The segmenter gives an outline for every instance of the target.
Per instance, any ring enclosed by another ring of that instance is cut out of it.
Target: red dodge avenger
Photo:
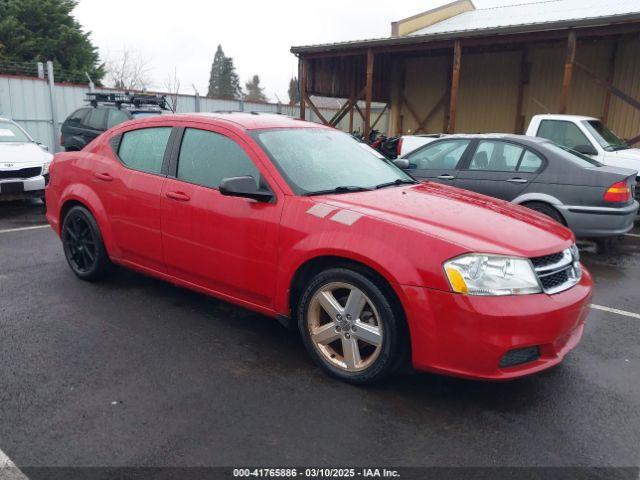
[[[591,275],[581,266],[572,233],[558,223],[525,208],[437,183],[419,183],[394,165],[376,156],[348,135],[324,126],[279,116],[236,113],[162,116],[128,122],[109,130],[79,152],[59,153],[50,167],[50,183],[46,191],[48,221],[61,238],[67,262],[77,277],[91,282],[104,276],[115,263],[268,315],[298,328],[309,354],[328,373],[343,380],[360,384],[378,381],[409,361],[416,369],[476,379],[503,380],[530,374],[556,365],[581,339],[592,289]]]

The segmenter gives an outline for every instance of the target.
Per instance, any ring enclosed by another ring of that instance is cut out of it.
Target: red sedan
[[[416,369],[480,379],[512,379],[557,365],[580,340],[592,290],[592,278],[581,265],[571,231],[529,209],[436,183],[419,183],[341,131],[276,115],[234,114],[164,116],[128,122],[109,130],[79,152],[59,153],[50,168],[51,180],[46,192],[48,222],[61,237],[68,264],[79,278],[92,281],[103,277],[115,263],[237,304],[297,326],[310,355],[328,373],[355,384],[378,381],[409,360]]]

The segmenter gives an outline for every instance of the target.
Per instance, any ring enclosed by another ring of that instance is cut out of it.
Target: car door
[[[486,139],[477,142],[471,155],[465,160],[454,183],[455,186],[509,201],[514,199],[535,179],[543,165],[543,159],[536,153],[524,146],[512,142],[492,139]]]
[[[169,145],[172,132],[172,126],[147,126],[127,130],[111,139],[111,144],[118,161],[107,161],[97,157],[92,160],[93,188],[101,198],[108,217],[113,238],[119,252],[119,259],[134,265],[160,272],[166,271],[162,250],[161,225],[161,196],[168,166]]]
[[[457,174],[457,168],[463,158],[471,143],[471,139],[460,138],[456,139],[450,139],[433,142],[411,153],[405,157],[409,162],[409,168],[407,169],[414,177],[446,184],[453,185]]]
[[[210,290],[262,306],[271,306],[275,293],[275,282],[277,266],[277,242],[283,199],[277,197],[255,153],[241,137],[225,129],[208,125],[201,128],[183,128],[180,147],[174,151],[170,175],[164,186],[162,202],[163,245],[168,272],[174,276]],[[275,194],[273,202],[267,203],[239,197],[223,196],[217,189],[224,178],[251,175],[260,186],[273,190]]]

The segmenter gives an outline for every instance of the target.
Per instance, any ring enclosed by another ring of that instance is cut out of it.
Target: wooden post
[[[575,62],[576,48],[576,34],[574,30],[570,30],[568,37],[567,49],[563,77],[562,89],[560,98],[559,111],[560,114],[566,114],[568,107],[570,89]]]
[[[349,110],[349,133],[351,134],[353,133],[354,121],[354,110],[353,104]]]
[[[363,135],[366,141],[368,140],[371,122],[371,106],[373,91],[373,80],[374,58],[374,54],[372,49],[367,50],[366,78],[365,101],[364,128]]]
[[[305,120],[306,118],[306,81],[306,61],[303,57],[299,57],[299,76],[298,74],[299,82],[300,106],[300,119]]]
[[[459,87],[461,63],[461,47],[460,40],[455,40],[454,45],[454,51],[452,67],[450,100],[449,111],[449,120],[446,133],[454,133],[455,129]]]
[[[525,44],[522,48],[520,62],[520,72],[518,89],[515,120],[514,131],[515,134],[522,134],[524,130],[524,119],[523,110],[524,90],[529,81],[528,47]]]
[[[612,50],[609,59],[607,81],[611,84],[613,84],[614,77],[615,71],[615,62],[617,54],[618,48],[618,44],[619,40],[616,36],[613,41]],[[601,118],[602,122],[606,124],[608,119],[609,112],[611,99],[611,92],[607,89],[605,93],[605,96],[603,104],[602,116]]]

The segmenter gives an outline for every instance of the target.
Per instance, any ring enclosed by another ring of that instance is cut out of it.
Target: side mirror
[[[409,160],[403,158],[399,158],[392,161],[398,167],[402,169],[408,169],[410,168],[410,164]]]
[[[261,202],[270,202],[273,198],[273,193],[265,189],[259,189],[256,185],[256,180],[251,176],[243,176],[239,177],[234,177],[223,179],[219,187],[219,190],[222,195],[249,198]]]
[[[574,147],[573,146],[573,150],[579,153],[586,155],[596,155],[598,154],[597,150],[591,145],[589,144],[586,144],[582,145],[578,145]]]

